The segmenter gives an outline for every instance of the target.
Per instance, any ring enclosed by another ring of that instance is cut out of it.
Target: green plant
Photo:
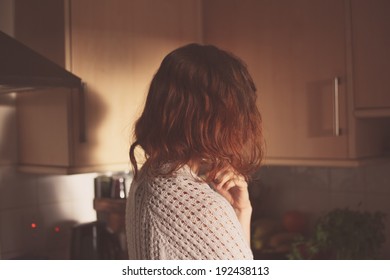
[[[381,212],[368,212],[354,211],[347,208],[343,209],[336,209],[331,211],[317,221],[314,231],[308,238],[302,237],[294,242],[289,258],[292,259],[373,259],[377,258],[381,247],[385,240],[385,227],[384,222],[385,214]]]

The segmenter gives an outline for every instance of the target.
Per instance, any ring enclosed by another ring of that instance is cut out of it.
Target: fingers
[[[245,179],[245,177],[235,172],[230,169],[218,172],[215,181],[214,179],[215,184],[214,186],[217,192],[221,194],[232,206],[236,210],[248,209],[252,207],[251,206],[248,190],[248,185]]]
[[[244,176],[241,175],[229,169],[227,170],[223,170],[217,173],[215,180],[214,178],[215,187],[218,189],[228,190],[234,187],[245,188],[247,188],[247,183],[244,177]]]

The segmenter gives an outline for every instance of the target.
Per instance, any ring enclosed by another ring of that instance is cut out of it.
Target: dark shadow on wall
[[[94,88],[92,84],[86,83],[84,86],[84,93],[81,99],[77,92],[73,94],[73,110],[72,122],[73,132],[75,136],[73,139],[74,149],[75,153],[74,158],[76,165],[95,165],[94,154],[100,150],[101,148],[99,140],[99,128],[101,124],[107,116],[107,106],[100,95],[98,90]],[[115,134],[110,136],[114,138]]]

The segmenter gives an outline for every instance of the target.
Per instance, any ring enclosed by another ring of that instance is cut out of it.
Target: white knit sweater
[[[254,259],[244,235],[242,228],[231,205],[223,197],[194,175],[188,166],[184,166],[172,175],[151,177],[145,176],[142,171],[138,180],[133,181],[127,201],[126,214],[126,230],[129,258],[136,259]]]

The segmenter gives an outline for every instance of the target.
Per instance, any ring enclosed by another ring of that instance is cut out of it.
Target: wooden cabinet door
[[[352,50],[354,62],[354,84],[355,106],[358,109],[381,109],[388,108],[387,116],[390,116],[390,85],[389,81],[390,69],[390,23],[389,19],[390,11],[390,1],[384,0],[367,1],[363,0],[352,0],[351,5],[352,39],[353,45]]]
[[[253,76],[258,89],[259,100],[258,104],[262,113],[267,150],[266,156],[269,160],[286,159],[343,159],[348,156],[347,141],[346,83],[345,32],[345,10],[344,1],[335,0],[325,1],[298,0],[294,1],[278,1],[262,0],[240,1],[213,0],[204,2],[204,35],[206,43],[212,43],[235,53],[247,62],[249,69]],[[337,76],[341,80],[338,85],[339,99],[339,122],[342,134],[336,136],[334,130],[335,119],[334,100],[335,85],[334,80]]]
[[[153,75],[166,54],[176,48],[187,43],[200,40],[200,30],[199,1],[195,0],[172,0],[164,1],[126,0],[106,1],[85,0],[71,2],[70,16],[71,20],[71,70],[86,82],[86,127],[87,143],[80,143],[77,136],[74,140],[75,152],[74,158],[76,167],[106,165],[110,170],[112,166],[129,167],[128,152],[131,140],[132,127],[134,122],[141,112],[148,88]]]
[[[20,93],[17,97],[16,106],[17,117],[18,145],[19,169],[23,170],[39,172],[39,169],[46,172],[54,172],[63,173],[62,169],[69,166],[71,159],[71,151],[69,146],[69,142],[71,138],[70,124],[71,120],[70,114],[71,90],[60,88],[58,89],[49,89],[31,92]]]

